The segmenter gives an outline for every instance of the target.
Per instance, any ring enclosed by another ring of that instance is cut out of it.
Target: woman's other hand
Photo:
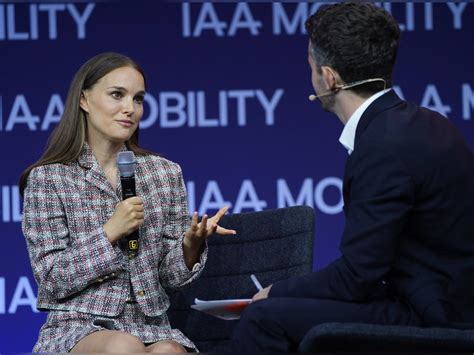
[[[235,235],[237,231],[224,228],[218,225],[221,218],[225,215],[229,208],[229,206],[224,206],[214,216],[209,218],[206,213],[203,217],[200,223],[198,223],[198,213],[194,211],[191,222],[191,225],[185,233],[183,246],[185,261],[189,269],[197,262],[205,241],[209,236],[215,233],[222,235]]]

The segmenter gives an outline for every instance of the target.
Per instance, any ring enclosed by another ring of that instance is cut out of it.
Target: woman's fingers
[[[225,206],[220,209],[219,210],[212,218],[213,222],[215,222],[217,224],[220,220],[227,212],[229,208],[229,206]]]
[[[199,225],[199,230],[197,236],[202,237],[206,237],[207,235],[207,228],[208,216],[209,215],[205,214],[202,219],[200,224]]]
[[[211,219],[206,213],[202,218],[201,222],[198,224],[198,213],[194,212],[192,217],[191,224],[190,228],[187,233],[189,237],[200,238],[206,238],[211,235],[215,233],[222,235],[235,235],[236,231],[231,229],[227,229],[219,226],[218,223],[221,218],[228,212],[229,206],[223,206]]]
[[[217,234],[224,235],[235,235],[238,233],[235,230],[229,229],[224,228],[220,226],[215,226],[217,227],[215,231]]]
[[[195,234],[197,232],[198,228],[198,213],[194,211],[191,222],[191,227],[190,227],[193,234]]]

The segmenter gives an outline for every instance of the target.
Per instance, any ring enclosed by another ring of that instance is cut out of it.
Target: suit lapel
[[[84,177],[86,182],[111,196],[115,199],[119,198],[114,188],[110,184],[101,168],[97,162],[90,148],[86,142],[83,149],[83,150],[78,160],[80,166],[85,169],[85,173]]]
[[[96,162],[86,173],[86,177],[85,177],[87,182],[117,199],[117,194],[107,179],[105,175],[99,165]]]

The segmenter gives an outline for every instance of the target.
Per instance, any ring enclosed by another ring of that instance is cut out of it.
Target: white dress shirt
[[[365,111],[369,106],[373,102],[378,98],[384,94],[391,90],[391,88],[377,92],[366,100],[363,104],[359,106],[356,110],[351,116],[345,125],[343,130],[340,136],[339,141],[348,151],[350,155],[354,150],[354,146],[356,130],[360,119]]]

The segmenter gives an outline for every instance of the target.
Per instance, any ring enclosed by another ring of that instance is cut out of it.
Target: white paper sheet
[[[240,299],[218,300],[212,300],[206,301],[195,298],[195,304],[190,307],[194,309],[214,316],[226,320],[230,320],[239,319],[241,312],[253,301],[250,299]]]

